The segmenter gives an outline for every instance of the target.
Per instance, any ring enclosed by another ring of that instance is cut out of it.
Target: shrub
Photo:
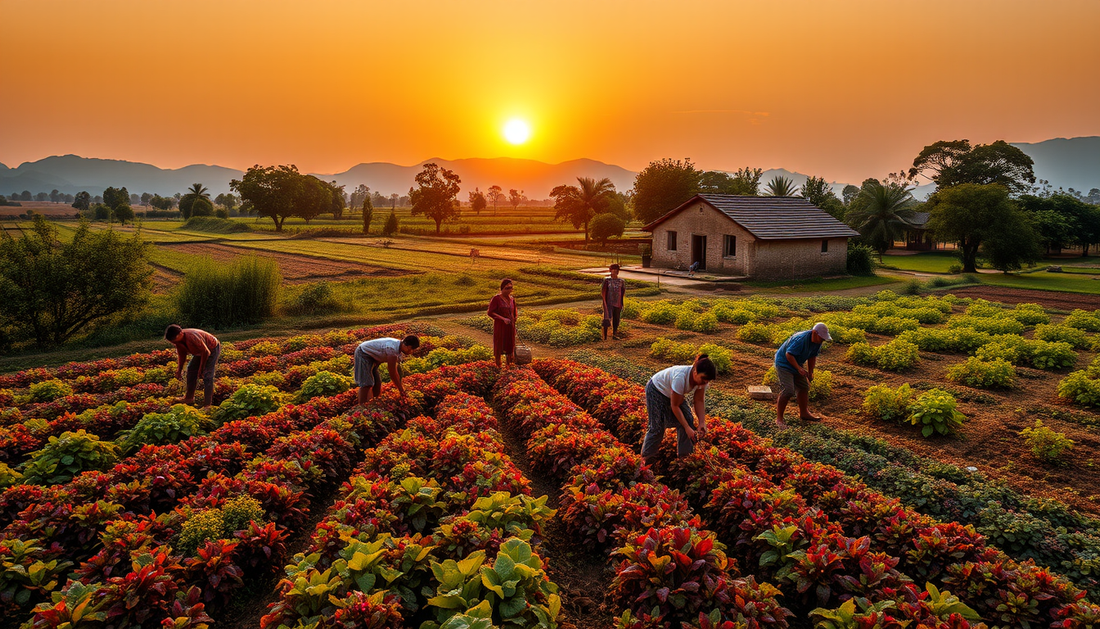
[[[728,349],[712,343],[707,343],[700,346],[691,358],[694,359],[694,356],[700,354],[707,354],[716,367],[716,371],[720,374],[730,373],[732,365],[732,352]]]
[[[875,353],[875,348],[868,343],[864,342],[860,342],[852,345],[846,353],[845,358],[848,361],[858,365],[873,366],[877,365]]]
[[[62,397],[68,396],[73,394],[73,389],[67,384],[57,379],[53,379],[37,383],[31,385],[29,389],[30,402],[50,402]]]
[[[1058,396],[1072,401],[1077,404],[1093,407],[1100,407],[1100,381],[1089,377],[1085,371],[1077,371],[1070,374],[1059,383]]]
[[[1014,309],[1008,313],[1019,322],[1027,326],[1031,326],[1050,323],[1050,317],[1041,305],[1032,303],[1023,303],[1017,304]],[[1100,326],[1099,328],[1093,331],[1100,331]],[[1096,322],[1100,325],[1100,319]]]
[[[249,254],[228,264],[206,257],[191,267],[186,274],[176,298],[178,308],[183,318],[193,324],[220,327],[258,323],[274,314],[282,279],[277,263],[273,260]]]
[[[258,500],[246,494],[241,494],[225,502],[221,508],[225,534],[230,534],[239,530],[245,530],[250,522],[263,523],[266,516],[265,511]]]
[[[213,427],[213,422],[206,416],[190,406],[180,404],[174,406],[166,413],[148,413],[131,429],[120,434],[119,444],[123,452],[128,455],[146,445],[159,445],[175,443],[187,438],[204,434]]]
[[[14,470],[5,463],[0,463],[0,489],[4,489],[14,485],[18,484],[22,481],[23,475]]]
[[[344,392],[352,387],[352,378],[326,371],[321,371],[307,378],[300,388],[296,397],[296,403],[304,403],[316,397],[330,397]]]
[[[1041,324],[1036,326],[1034,335],[1035,339],[1052,342],[1063,342],[1067,343],[1076,349],[1086,349],[1090,347],[1090,343],[1085,331],[1080,329],[1064,325],[1050,324]]]
[[[302,288],[286,308],[287,313],[294,315],[307,315],[311,316],[345,311],[349,309],[337,296],[331,284],[327,280],[313,284],[309,284]]]
[[[1055,431],[1044,425],[1040,419],[1036,419],[1035,425],[1025,429],[1019,433],[1024,439],[1034,455],[1044,462],[1055,463],[1061,462],[1063,455],[1073,448],[1074,442],[1063,434]]]
[[[1100,332],[1100,318],[1096,311],[1090,312],[1080,309],[1075,309],[1062,321],[1062,325],[1088,332]],[[1049,322],[1049,316],[1048,319],[1045,323]]]
[[[45,446],[40,450],[33,452],[23,471],[25,483],[51,485],[67,482],[80,473],[90,470],[104,470],[119,460],[119,447],[113,443],[101,441],[96,435],[89,434],[82,429],[75,432],[65,432],[60,436],[51,436]]]
[[[657,303],[643,311],[640,316],[641,320],[646,323],[660,325],[666,325],[677,320],[679,313],[679,309],[673,305],[668,303]]]
[[[178,548],[184,555],[194,555],[197,549],[206,542],[224,538],[224,523],[223,514],[220,509],[215,508],[192,512],[183,523],[179,537]]]
[[[981,332],[992,334],[1021,334],[1027,326],[1015,319],[1001,316],[977,316],[968,314],[961,316],[954,316],[948,319],[947,324],[948,328],[969,328]],[[998,313],[1005,312],[998,308]]]
[[[927,438],[935,434],[943,435],[955,433],[965,420],[965,416],[956,409],[956,398],[948,392],[941,389],[932,389],[923,393],[910,405],[908,420],[915,426],[921,427],[922,435]]]
[[[919,352],[917,346],[904,340],[895,339],[875,349],[875,359],[880,369],[892,371],[901,371],[913,368],[919,361]]]
[[[1002,360],[1015,365],[1021,361],[1020,350],[1020,344],[1001,341],[994,341],[979,347],[974,357],[982,361]]]
[[[718,321],[730,324],[742,325],[753,321],[756,317],[753,312],[746,309],[732,307],[726,304],[719,303],[713,308],[712,312]]]
[[[218,420],[221,423],[263,415],[276,410],[280,404],[279,390],[272,386],[261,386],[253,384],[247,384],[240,388],[221,404],[215,413]]]
[[[1066,369],[1074,366],[1077,360],[1077,355],[1070,344],[1063,342],[1053,342],[1037,340],[1028,342],[1028,362],[1035,368],[1046,370]]]
[[[1016,383],[1016,371],[1012,364],[1002,359],[995,359],[991,361],[984,361],[971,356],[967,361],[949,368],[947,372],[947,379],[972,387],[981,388],[1013,388]]]
[[[747,323],[738,329],[737,334],[738,340],[750,343],[767,343],[771,341],[772,337],[772,326],[766,324],[756,323]]]
[[[847,251],[847,272],[852,275],[865,276],[869,276],[874,275],[874,251],[870,246],[849,243]]]
[[[885,384],[872,386],[866,392],[862,407],[865,412],[874,417],[887,421],[900,421],[908,417],[910,405],[915,395],[909,384],[905,383],[894,389]]]
[[[678,362],[686,362],[692,360],[695,355],[694,349],[691,345],[684,343],[680,343],[663,337],[651,344],[650,353],[653,357],[666,358]]]

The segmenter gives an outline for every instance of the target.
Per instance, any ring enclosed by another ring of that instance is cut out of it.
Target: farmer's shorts
[[[781,390],[781,394],[788,397],[795,397],[799,391],[808,392],[810,387],[808,378],[800,374],[777,368],[776,370]]]
[[[365,352],[357,347],[354,355],[353,374],[355,386],[362,388],[365,387],[371,387],[380,382],[379,377],[379,363]]]

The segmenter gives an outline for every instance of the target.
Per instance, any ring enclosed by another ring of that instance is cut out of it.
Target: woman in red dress
[[[501,282],[499,294],[493,297],[489,304],[487,314],[494,321],[493,332],[493,348],[496,364],[500,368],[502,353],[506,358],[508,366],[513,364],[516,342],[516,320],[518,312],[514,298],[512,297],[513,283],[511,279],[505,279]]]

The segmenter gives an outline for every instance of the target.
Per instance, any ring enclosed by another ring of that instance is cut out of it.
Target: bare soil
[[[156,264],[152,264],[154,269],[153,280],[153,293],[164,293],[168,291],[182,280],[183,274],[171,269]]]
[[[980,298],[1009,304],[1028,303],[1038,303],[1047,308],[1064,310],[1068,311],[1078,308],[1091,310],[1100,308],[1100,295],[1011,288],[990,286],[973,286],[969,287],[952,288],[949,292],[961,297]]]
[[[395,269],[297,254],[292,254],[239,247],[217,243],[187,243],[185,244],[162,244],[157,246],[183,253],[197,255],[207,255],[218,261],[230,261],[242,255],[253,254],[277,261],[285,283],[292,284],[304,283],[327,279],[347,280],[363,277],[377,277],[406,275],[411,272]]]

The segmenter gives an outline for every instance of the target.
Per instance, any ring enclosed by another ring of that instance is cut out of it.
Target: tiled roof
[[[930,217],[930,212],[914,212],[904,221],[914,227],[925,227]]]
[[[749,232],[757,239],[768,240],[848,237],[859,236],[857,232],[801,197],[768,197],[714,194],[701,194],[689,200],[643,228],[649,231],[697,200],[701,200],[723,213]]]

